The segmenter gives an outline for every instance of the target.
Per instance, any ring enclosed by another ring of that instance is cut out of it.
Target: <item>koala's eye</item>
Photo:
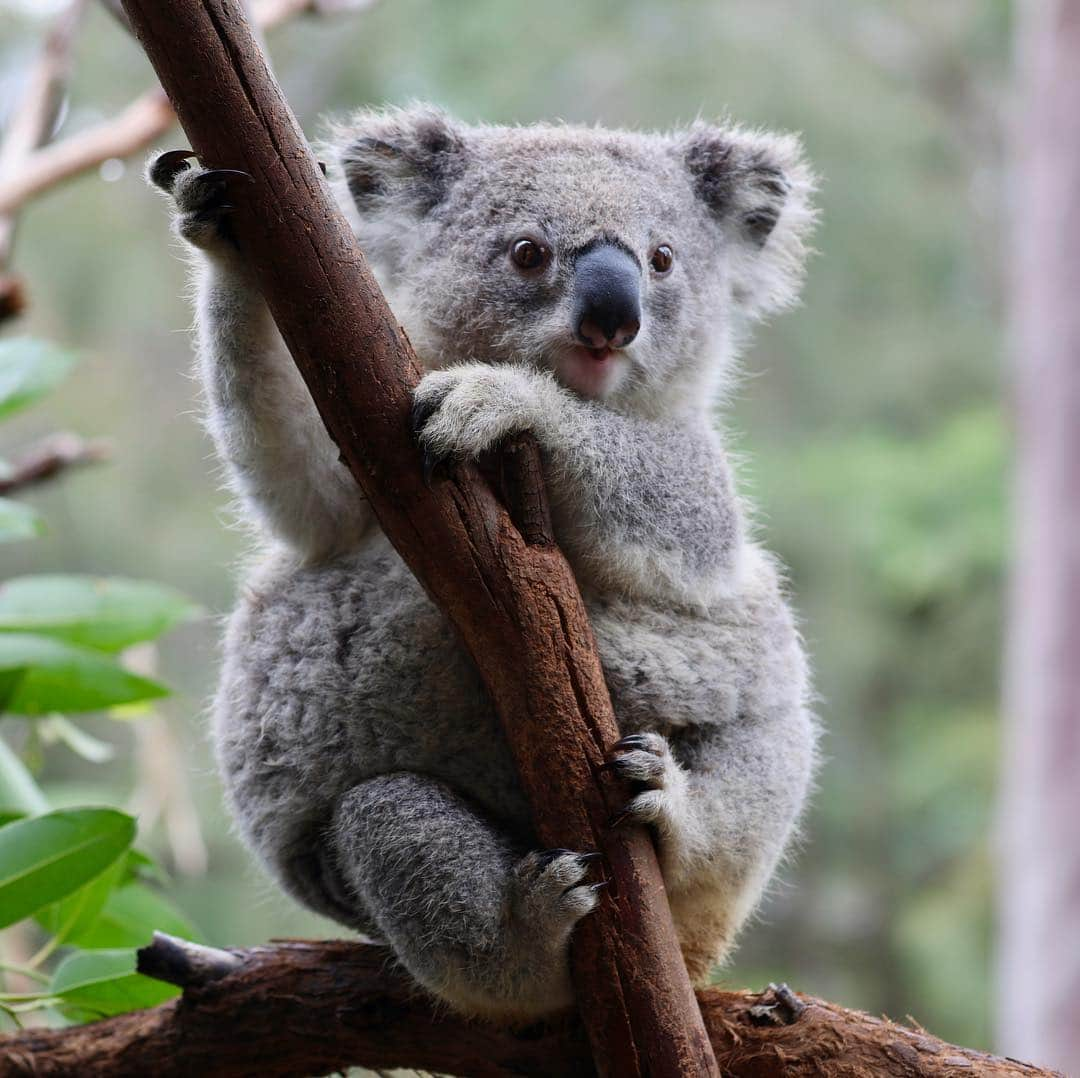
[[[663,244],[657,247],[652,254],[650,261],[651,267],[656,274],[663,275],[669,272],[672,267],[674,259],[674,253],[672,249],[669,245]]]
[[[535,271],[546,265],[550,258],[551,251],[541,243],[526,237],[522,237],[516,240],[511,244],[510,255],[515,266],[524,271]]]

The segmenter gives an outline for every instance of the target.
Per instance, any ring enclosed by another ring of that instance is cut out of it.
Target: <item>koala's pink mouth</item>
[[[624,377],[627,362],[618,350],[607,348],[590,348],[578,345],[559,349],[555,355],[553,365],[559,380],[569,388],[587,398],[601,398],[609,394]]]

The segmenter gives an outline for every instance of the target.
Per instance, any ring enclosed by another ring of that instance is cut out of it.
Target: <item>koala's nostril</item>
[[[604,347],[621,348],[626,346],[634,340],[640,328],[640,320],[633,317],[618,325],[616,318],[593,314],[587,314],[577,326],[577,336],[587,347],[599,349]]]
[[[612,343],[614,347],[619,348],[629,345],[636,337],[640,328],[640,321],[635,318],[624,323],[617,331]]]
[[[586,252],[577,259],[575,270],[575,332],[578,339],[589,348],[623,348],[633,341],[640,329],[640,269],[632,257],[623,249],[614,245],[604,244]]]
[[[607,345],[608,337],[604,329],[591,318],[585,317],[580,322],[577,328],[577,336],[587,347],[599,349]]]

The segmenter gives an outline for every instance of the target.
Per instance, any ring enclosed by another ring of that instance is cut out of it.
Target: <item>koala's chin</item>
[[[566,345],[553,352],[549,361],[558,380],[567,388],[587,399],[603,399],[612,395],[626,380],[630,372],[630,360],[624,351],[607,348],[594,349],[579,345]]]

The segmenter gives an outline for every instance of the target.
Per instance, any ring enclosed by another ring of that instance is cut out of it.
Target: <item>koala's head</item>
[[[659,411],[707,399],[740,327],[794,301],[802,276],[806,237],[814,220],[809,200],[813,184],[796,139],[703,124],[670,134],[645,134],[556,125],[509,127],[463,125],[431,107],[361,113],[334,134],[335,145],[362,244],[379,268],[395,309],[425,362],[433,366],[469,360],[528,362],[547,369],[582,396]]]

